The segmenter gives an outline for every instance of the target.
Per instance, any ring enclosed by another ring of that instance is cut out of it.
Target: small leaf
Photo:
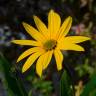
[[[66,70],[64,70],[64,71],[61,78],[60,83],[60,96],[74,96],[73,93],[73,91],[71,87],[72,86],[72,82]]]

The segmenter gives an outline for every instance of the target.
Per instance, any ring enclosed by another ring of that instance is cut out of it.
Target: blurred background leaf
[[[4,55],[3,57],[1,53],[0,55],[0,65],[2,66],[3,72],[5,78],[4,79],[4,83],[6,84],[4,84],[7,88],[8,93],[9,95],[7,96],[28,96],[24,87],[22,83],[22,82],[18,76],[18,75],[12,73],[11,69],[11,65],[4,57]]]
[[[82,93],[81,96],[96,96],[96,73],[94,73],[91,77],[88,83],[85,85]]]
[[[69,75],[65,69],[64,71],[61,78],[60,83],[60,96],[74,96],[73,93],[74,95],[72,87],[72,82],[70,77],[69,76]]]

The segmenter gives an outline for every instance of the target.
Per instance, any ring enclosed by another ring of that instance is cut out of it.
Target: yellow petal
[[[60,42],[64,41],[62,42],[64,43],[65,42],[76,43],[80,43],[91,39],[89,37],[79,36],[67,36],[69,37],[64,37]]]
[[[43,70],[46,69],[51,60],[53,52],[53,50],[51,51],[49,51],[45,53],[39,58],[43,59],[41,60],[42,62]]]
[[[43,42],[41,41],[45,40],[43,35],[35,29],[35,28],[24,22],[22,23],[25,29],[29,34],[30,35],[36,40],[39,41]]]
[[[36,46],[41,46],[41,43],[33,40],[12,40],[11,42],[16,44],[23,45]]]
[[[50,33],[51,39],[53,36],[53,39],[56,35],[60,27],[61,23],[61,19],[59,15],[55,12],[52,10],[51,10],[48,15],[48,29]]]
[[[25,58],[33,53],[41,51],[42,51],[44,50],[39,47],[34,47],[32,48],[31,48],[22,53],[19,57],[17,61],[18,62]]]
[[[68,34],[69,31],[71,27],[72,23],[72,17],[69,16],[68,18],[67,16],[67,20],[66,18],[62,25],[59,31],[57,36],[58,38],[59,39],[60,39]]]
[[[56,49],[55,51],[54,49],[54,54],[57,66],[57,69],[60,70],[62,69],[63,55],[60,50]]]
[[[36,16],[34,16],[34,20],[36,25],[38,29],[44,36],[44,37],[48,38],[48,30],[45,24]]]
[[[42,54],[37,61],[36,66],[36,70],[37,74],[41,77],[43,69],[43,65],[42,65],[44,58],[42,58]]]
[[[42,70],[46,69],[48,66],[51,60],[53,52],[53,50],[51,51],[49,51],[40,56],[37,62],[36,66],[36,70],[37,74],[41,77],[42,73]]]
[[[62,50],[69,50],[80,51],[84,51],[84,48],[79,45],[69,43],[65,42],[67,43],[62,43],[58,44],[58,48]]]
[[[49,52],[45,53],[43,63],[43,69],[46,69],[48,66],[51,60],[53,52],[53,50],[51,51],[47,51]]]
[[[27,59],[27,60],[23,66],[22,71],[22,73],[28,70],[38,57],[42,54],[44,53],[42,52],[37,52],[33,54]]]

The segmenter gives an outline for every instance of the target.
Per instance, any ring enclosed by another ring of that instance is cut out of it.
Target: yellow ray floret
[[[59,15],[55,12],[52,10],[51,10],[48,15],[48,30],[50,31],[48,31],[50,35],[50,37],[54,37],[53,38],[57,35],[58,30],[59,31],[61,23],[61,19]]]
[[[43,42],[41,41],[45,40],[45,37],[33,27],[28,24],[24,22],[22,23],[24,27],[27,32],[28,34],[29,32],[29,35],[33,37],[35,40]]]
[[[38,29],[45,38],[46,36],[46,39],[50,38],[48,36],[48,30],[46,26],[37,16],[33,16],[34,18],[35,23]]]
[[[45,53],[46,54],[41,55],[37,62],[36,67],[36,69],[37,75],[38,73],[40,77],[42,74],[42,70],[45,70],[50,62],[51,60],[53,51],[49,51]]]
[[[59,70],[63,69],[62,68],[63,56],[63,55],[60,50],[56,49],[55,51],[54,49],[54,54],[56,61],[58,71]]]
[[[18,62],[25,58],[33,53],[38,52],[44,50],[39,47],[34,47],[32,48],[31,48],[22,53],[17,60],[17,62]]]
[[[80,51],[84,51],[84,48],[79,45],[75,44],[67,43],[63,43],[65,44],[60,43],[58,46],[59,49],[62,50],[67,50]]]
[[[53,51],[53,50],[49,51],[44,54],[43,64],[42,62],[43,68],[44,69],[46,69],[47,68],[49,63],[50,63],[52,57]]]
[[[60,70],[62,69],[62,63],[64,58],[62,52],[62,50],[67,50],[80,51],[84,51],[84,48],[81,46],[77,44],[91,39],[89,37],[79,36],[67,36],[67,35],[70,30],[72,23],[72,17],[67,17],[63,23],[62,25],[61,23],[61,19],[58,13],[54,12],[54,10],[51,10],[48,14],[48,27],[46,27],[46,26],[37,16],[33,16],[37,29],[36,29],[30,25],[24,22],[22,23],[25,29],[30,36],[32,36],[33,39],[36,39],[34,40],[14,40],[11,42],[16,44],[23,45],[27,45],[32,47],[30,48],[24,52],[20,55],[17,61],[18,62],[27,57],[29,57],[28,58],[24,65],[23,64],[22,72],[24,72],[28,70],[35,61],[36,60],[37,60],[36,67],[36,72],[41,78],[43,70],[45,70],[48,66],[51,61],[52,56],[54,55],[56,61],[57,69]]]
[[[68,37],[63,37],[62,40],[61,38],[59,42],[66,43],[66,42],[75,43],[80,43],[91,39],[89,37],[79,36],[66,36]]]
[[[58,36],[58,39],[60,39],[68,34],[69,31],[71,27],[72,23],[72,17],[68,16],[70,17],[67,17],[60,28],[60,29],[57,36]]]
[[[27,59],[27,60],[23,66],[22,71],[23,72],[24,72],[31,67],[31,66],[39,56],[43,54],[43,52],[37,52],[33,54]]]
[[[41,46],[41,43],[36,41],[30,40],[13,40],[12,43],[19,44],[19,45],[23,45],[36,46]]]
[[[38,58],[36,66],[36,70],[37,74],[41,77],[43,69],[43,67],[42,63],[44,59],[42,57],[42,55]]]

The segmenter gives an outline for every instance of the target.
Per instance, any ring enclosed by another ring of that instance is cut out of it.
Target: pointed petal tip
[[[22,21],[22,25],[25,26],[26,26],[27,23],[23,22]]]
[[[25,73],[23,72],[28,71],[24,68],[22,68],[22,73]]]
[[[85,41],[91,40],[91,38],[89,37],[85,37]]]
[[[80,45],[81,48],[76,51],[79,51],[84,52],[86,50],[81,46]]]
[[[33,15],[34,20],[36,18],[38,17],[35,15]]]
[[[41,78],[42,74],[43,69],[41,72],[37,67],[37,64],[36,66],[36,71],[37,75]]]
[[[37,73],[40,78],[42,77],[42,75],[38,73]]]
[[[72,17],[70,16],[68,16],[67,19],[72,22]]]
[[[17,63],[20,61],[19,58],[18,58],[16,62]]]
[[[84,37],[84,41],[87,41],[92,39],[89,37],[82,36],[83,39]],[[82,42],[83,42],[83,41],[82,40]]]
[[[37,75],[41,78],[42,77],[42,73],[38,73],[36,70]]]
[[[16,43],[16,40],[12,40],[11,43]]]
[[[36,23],[39,18],[35,15],[33,15],[33,18],[35,22]]]
[[[11,40],[13,41],[9,41],[12,43],[14,43],[14,40]]]
[[[22,68],[22,73],[24,73],[24,70]]]
[[[52,8],[49,12],[50,13],[55,11],[53,10]]]
[[[70,19],[72,19],[72,16],[69,16]]]
[[[84,52],[85,50],[82,46],[80,51]]]
[[[62,70],[62,66],[61,68],[58,68],[58,71],[61,71]]]
[[[72,16],[67,16],[71,19],[72,19]]]
[[[89,37],[85,37],[88,39],[86,40],[91,40],[91,38]]]
[[[81,51],[85,52],[83,51],[85,51],[84,47]]]
[[[23,24],[25,24],[24,20],[22,23]]]

